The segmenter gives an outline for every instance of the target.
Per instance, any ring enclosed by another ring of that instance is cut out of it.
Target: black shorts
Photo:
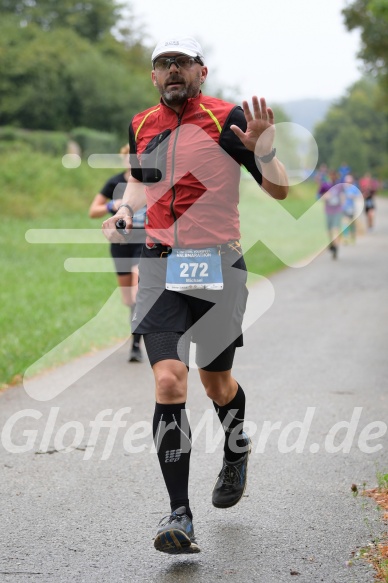
[[[240,246],[234,243],[220,246],[224,286],[223,290],[194,290],[179,292],[167,290],[165,286],[168,248],[161,245],[156,245],[150,249],[146,245],[143,249],[139,267],[139,288],[136,305],[136,310],[133,316],[132,327],[133,332],[145,335],[166,332],[174,332],[179,334],[178,342],[168,351],[162,346],[158,353],[158,360],[169,358],[179,359],[188,365],[188,346],[191,341],[197,344],[196,363],[200,368],[212,370],[211,365],[227,350],[228,367],[221,370],[229,370],[232,365],[235,347],[243,346],[242,325],[248,294],[246,286],[247,275],[245,263]],[[167,339],[162,335],[158,338],[164,343]],[[155,350],[150,357],[155,363]],[[167,353],[176,355],[167,357]]]
[[[128,243],[122,244],[116,243],[112,243],[110,247],[111,254],[114,261],[117,275],[126,275],[132,272],[134,267],[139,264],[141,252],[144,244],[134,243]]]
[[[370,197],[365,199],[364,206],[365,211],[366,215],[369,211],[376,209],[375,208],[374,200]]]

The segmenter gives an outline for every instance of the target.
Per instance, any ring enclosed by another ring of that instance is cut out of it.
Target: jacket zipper
[[[177,126],[177,130],[175,134],[174,142],[172,150],[172,160],[171,177],[171,181],[172,199],[170,205],[170,210],[174,220],[174,246],[178,248],[178,235],[177,218],[174,209],[174,204],[176,196],[176,191],[174,183],[174,165],[175,153],[179,130],[181,123],[184,111],[187,105],[187,101],[183,110],[180,115],[177,113],[178,121]]]
[[[157,181],[159,177],[158,174],[158,166],[159,150],[160,144],[163,140],[163,133],[159,135],[158,139],[158,143],[156,151],[156,155],[155,172],[155,176],[154,174],[155,181]]]

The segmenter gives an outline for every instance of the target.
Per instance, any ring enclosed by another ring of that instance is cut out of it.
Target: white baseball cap
[[[202,47],[193,37],[185,36],[175,36],[162,39],[158,42],[152,54],[151,58],[152,62],[159,56],[165,53],[174,52],[178,52],[193,57],[199,57],[203,61],[204,59]]]

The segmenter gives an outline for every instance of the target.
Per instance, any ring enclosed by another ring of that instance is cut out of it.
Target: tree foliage
[[[382,98],[382,91],[376,80],[369,78],[364,78],[353,85],[345,96],[330,108],[324,121],[317,125],[314,134],[319,150],[319,161],[327,164],[333,168],[337,168],[344,161],[350,165],[355,175],[360,175],[368,170],[377,175],[383,177],[388,177],[388,155],[386,146],[388,142],[388,117],[386,113],[380,106]]]
[[[387,0],[355,0],[343,10],[346,25],[349,30],[360,29],[361,33],[362,47],[359,55],[364,61],[368,70],[377,73],[381,80],[388,95],[388,4]]]
[[[112,0],[98,0],[86,2],[73,0],[0,0],[0,92],[2,96],[0,108],[0,124],[17,126],[31,129],[68,130],[77,126],[84,126],[103,131],[117,132],[124,138],[131,117],[138,111],[154,104],[158,96],[150,80],[150,55],[131,21],[131,16],[121,17],[120,6]]]
[[[121,7],[110,0],[95,0],[91,1],[73,0],[0,0],[0,14],[15,14],[20,26],[35,24],[43,30],[48,31],[60,28],[69,28],[77,34],[94,42],[101,38],[104,34],[108,34],[119,18]]]

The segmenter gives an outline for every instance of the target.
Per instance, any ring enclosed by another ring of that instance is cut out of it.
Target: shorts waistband
[[[238,253],[242,254],[242,250],[240,242],[237,240],[232,240],[228,242],[221,244],[215,244],[203,245],[200,249],[213,248],[218,248],[222,254],[230,249],[238,252]],[[146,247],[149,249],[155,249],[160,250],[163,254],[167,254],[171,253],[172,247],[161,243],[146,243]]]

